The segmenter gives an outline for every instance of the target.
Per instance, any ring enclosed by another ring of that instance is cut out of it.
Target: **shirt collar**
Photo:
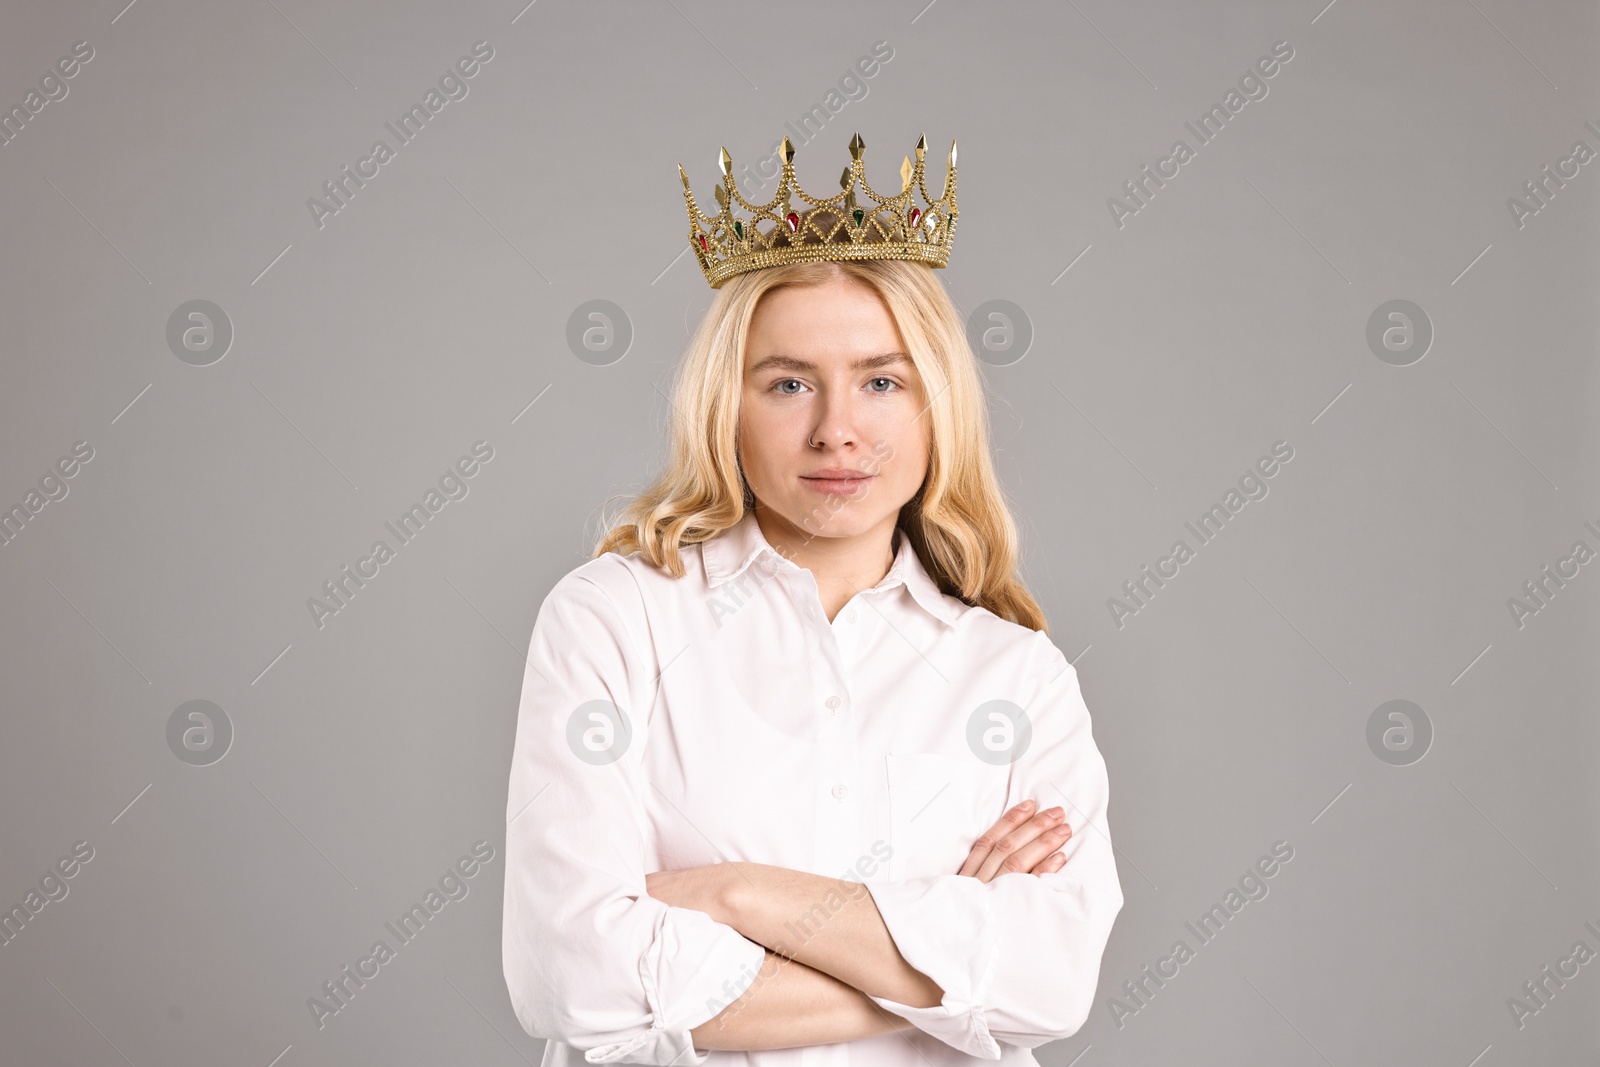
[[[769,555],[779,561],[778,565],[798,571],[803,569],[773,548],[763,535],[752,511],[747,510],[738,523],[711,539],[700,543],[707,582],[713,588],[737,577],[759,557]],[[898,547],[890,569],[873,589],[886,589],[902,583],[922,608],[947,625],[954,626],[963,609],[961,603],[945,596],[924,567],[908,537],[897,528]]]

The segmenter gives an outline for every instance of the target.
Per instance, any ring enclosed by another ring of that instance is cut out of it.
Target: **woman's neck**
[[[811,572],[816,582],[825,615],[831,621],[856,592],[874,586],[883,579],[892,565],[897,547],[895,515],[874,527],[848,533],[822,533],[803,529],[768,509],[756,507],[755,517],[763,536],[781,555]]]

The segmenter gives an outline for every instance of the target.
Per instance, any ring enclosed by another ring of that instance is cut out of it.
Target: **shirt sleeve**
[[[1093,740],[1090,720],[1073,667],[1043,632],[1036,632],[1039,686],[1025,709],[1032,732],[1029,747],[1014,764],[1006,809],[1031,797],[1041,810],[1060,805],[1073,832],[1061,849],[1067,860],[1058,871],[1041,875],[1008,872],[986,883],[974,877],[948,874],[866,883],[903,958],[944,990],[941,1004],[915,1008],[873,995],[870,999],[941,1041],[974,1057],[999,1060],[1002,1044],[1030,1048],[1077,1033],[1092,1008],[1103,952],[1123,900],[1107,823],[1108,783],[1105,763]]]
[[[709,1054],[694,1049],[690,1030],[716,1015],[751,986],[766,956],[763,947],[700,911],[668,905],[647,895],[644,864],[647,839],[642,758],[648,731],[649,662],[641,659],[627,618],[601,583],[581,575],[581,567],[558,582],[542,605],[533,628],[519,705],[508,794],[502,951],[505,980],[518,1020],[528,1033],[580,1048],[590,1063],[703,1064]]]

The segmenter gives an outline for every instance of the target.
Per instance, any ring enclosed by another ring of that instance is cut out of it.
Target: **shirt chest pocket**
[[[889,877],[895,880],[958,872],[978,837],[1001,816],[1005,797],[1006,769],[982,763],[971,757],[956,757],[934,753],[889,754],[887,758],[892,856],[889,862]]]

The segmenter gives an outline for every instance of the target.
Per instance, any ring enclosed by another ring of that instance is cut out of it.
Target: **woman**
[[[1106,822],[1107,778],[1073,669],[1048,637],[1040,608],[1016,577],[1016,531],[992,467],[980,381],[959,315],[931,269],[942,262],[896,253],[933,230],[875,226],[844,256],[828,243],[845,214],[820,206],[769,239],[791,258],[760,258],[745,229],[715,228],[717,252],[700,258],[718,292],[679,370],[668,468],[545,599],[534,627],[519,712],[508,801],[504,966],[511,998],[524,1029],[547,1040],[544,1065],[601,1062],[719,1065],[1037,1063],[1029,1049],[1078,1031],[1092,1004],[1101,955],[1122,901]],[[953,178],[938,202],[945,252],[954,222]],[[897,199],[872,196],[898,220],[921,166]],[[778,206],[793,179],[790,149]]]

